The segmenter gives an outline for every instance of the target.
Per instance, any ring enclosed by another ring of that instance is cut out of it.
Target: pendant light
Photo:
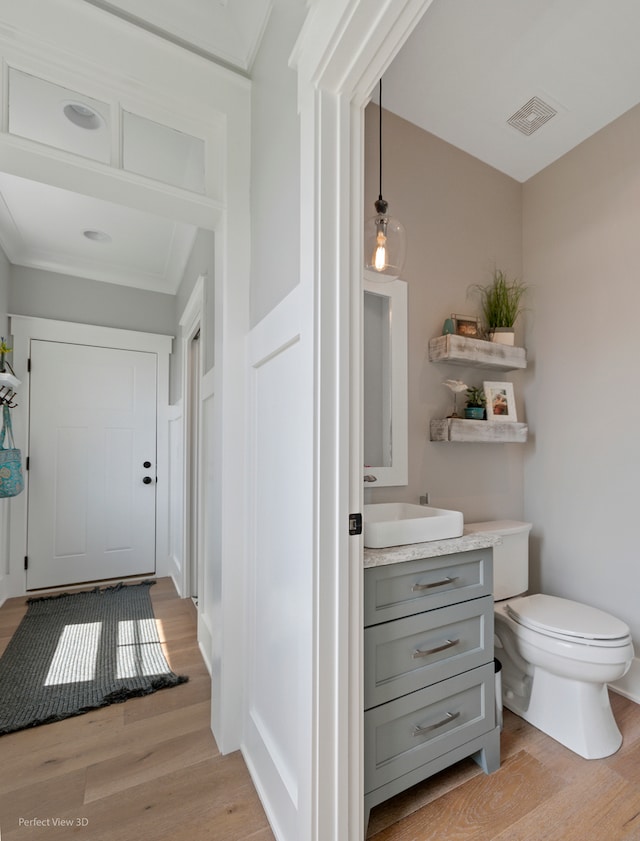
[[[369,279],[385,282],[398,278],[402,271],[406,249],[406,236],[404,227],[400,222],[389,215],[388,206],[382,195],[382,78],[379,84],[379,196],[375,203],[376,215],[368,220],[365,225],[364,237],[365,267],[370,270]]]

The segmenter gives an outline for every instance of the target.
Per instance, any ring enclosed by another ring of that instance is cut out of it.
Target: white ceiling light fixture
[[[83,232],[83,236],[89,240],[93,242],[106,243],[112,243],[112,237],[107,233],[103,231],[97,230],[92,230],[88,229]]]
[[[64,102],[63,113],[68,120],[80,128],[87,130],[96,130],[105,125],[103,118],[92,108],[84,103],[77,101]]]
[[[406,236],[404,226],[388,214],[388,204],[382,195],[382,78],[379,85],[379,196],[375,203],[376,215],[368,220],[365,225],[364,235],[365,267],[371,271],[370,279],[385,282],[391,281],[399,277],[403,268],[406,250]]]

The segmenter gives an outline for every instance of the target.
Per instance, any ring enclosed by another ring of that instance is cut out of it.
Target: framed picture
[[[481,336],[480,317],[462,315],[456,314],[452,314],[452,318],[455,334],[472,338],[477,338]]]
[[[513,384],[509,382],[484,382],[483,387],[486,398],[486,416],[488,421],[516,422],[517,420],[514,396]]]

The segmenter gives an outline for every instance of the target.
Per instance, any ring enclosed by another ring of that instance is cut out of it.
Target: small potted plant
[[[476,290],[480,295],[483,314],[489,336],[491,341],[507,345],[514,345],[514,323],[523,310],[522,299],[528,287],[525,283],[517,279],[509,280],[503,271],[495,269],[491,283],[484,286],[476,284],[471,288]]]
[[[464,410],[465,418],[469,419],[482,420],[485,418],[486,397],[482,388],[476,387],[468,387],[466,391],[466,405]]]

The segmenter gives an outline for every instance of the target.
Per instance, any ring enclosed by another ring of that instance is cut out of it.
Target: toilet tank
[[[528,568],[529,562],[528,545],[529,533],[533,524],[512,520],[499,520],[464,524],[464,534],[471,534],[481,532],[487,532],[499,535],[502,539],[502,543],[493,547],[494,601],[498,601],[520,595],[528,590]]]

